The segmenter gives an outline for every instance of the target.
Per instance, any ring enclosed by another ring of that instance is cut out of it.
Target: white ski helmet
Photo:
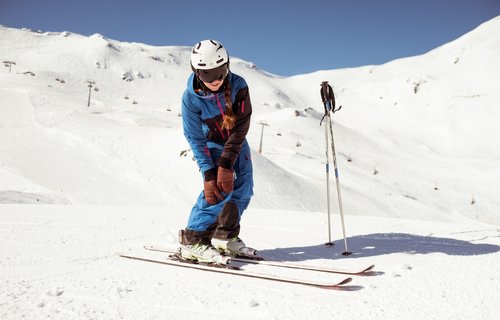
[[[204,40],[197,43],[192,49],[191,55],[190,59],[192,68],[198,70],[207,70],[214,69],[228,63],[229,61],[229,57],[226,50],[222,44],[218,41],[214,40]]]

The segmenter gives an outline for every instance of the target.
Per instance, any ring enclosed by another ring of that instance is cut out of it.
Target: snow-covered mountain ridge
[[[335,115],[337,140],[342,181],[347,189],[346,198],[347,211],[353,214],[371,215],[381,211],[390,216],[404,216],[405,206],[419,207],[424,219],[453,212],[487,221],[499,221],[492,212],[498,212],[499,151],[497,144],[500,94],[495,90],[500,78],[499,39],[495,36],[500,28],[498,17],[456,40],[421,56],[400,59],[384,65],[318,72],[287,78],[279,77],[257,69],[253,64],[232,57],[231,66],[233,71],[244,76],[250,85],[254,108],[253,125],[249,138],[255,150],[260,142],[261,119],[267,122],[263,156],[255,154],[257,186],[254,206],[319,211],[324,209],[324,132],[319,125],[322,109],[318,89],[320,81],[327,80],[334,86],[338,103],[344,108]],[[4,183],[3,202],[10,202],[12,192],[34,193],[48,202],[77,203],[115,203],[129,200],[134,203],[168,203],[169,195],[180,193],[187,204],[198,187],[196,169],[184,158],[178,158],[181,151],[188,148],[180,132],[180,98],[189,74],[189,47],[155,47],[143,44],[118,42],[97,34],[88,37],[68,32],[44,33],[0,27],[2,59],[16,61],[11,74],[6,67],[0,75],[3,93],[3,119],[15,112],[33,113],[33,123],[25,125],[28,133],[34,126],[57,137],[58,143],[49,142],[50,154],[66,154],[68,158],[54,159],[23,149],[23,156],[8,148],[2,159],[2,172],[11,179],[32,181],[31,186]],[[79,186],[73,186],[73,181],[57,181],[32,168],[32,157],[38,158],[36,166],[58,167],[77,178]],[[127,174],[118,176],[101,165],[108,161]],[[89,81],[94,81],[98,91],[91,91],[91,107],[86,107]],[[128,184],[136,197],[115,197],[112,193],[121,194]],[[85,162],[90,171],[74,168],[77,162]],[[100,186],[109,186],[110,194],[92,186],[100,181]],[[364,211],[366,203],[376,208],[373,213]],[[182,168],[182,177],[177,176],[175,168]],[[184,179],[187,171],[192,178]]]

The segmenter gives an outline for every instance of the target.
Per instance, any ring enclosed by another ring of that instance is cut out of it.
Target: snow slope
[[[180,100],[189,72],[189,48],[159,47],[114,41],[98,34],[88,37],[66,32],[37,32],[0,27],[0,59],[16,61],[10,74],[7,67],[0,70],[0,319],[38,318],[131,319],[209,318],[238,319],[307,319],[356,318],[381,319],[497,319],[500,287],[500,205],[499,103],[500,61],[500,16],[458,39],[420,56],[400,59],[383,65],[324,71],[286,78],[268,73],[234,56],[230,67],[249,82],[254,110],[252,127],[248,138],[254,149],[255,196],[243,219],[242,237],[268,258],[294,262],[329,265],[347,268],[377,264],[376,271],[370,277],[358,277],[343,291],[333,291],[199,272],[118,259],[116,252],[142,253],[143,244],[177,245],[177,231],[184,227],[190,207],[201,189],[201,180],[181,128]],[[324,126],[319,125],[323,114],[318,85],[326,79],[333,85],[340,111],[334,114],[334,130],[351,258],[344,257],[335,195],[332,191],[334,249],[321,246],[327,235],[326,215]],[[280,270],[290,276],[329,280],[338,276]],[[260,121],[266,121],[262,154],[257,153],[261,132]],[[278,270],[248,265],[247,269],[270,273]],[[88,81],[95,81],[89,104]]]

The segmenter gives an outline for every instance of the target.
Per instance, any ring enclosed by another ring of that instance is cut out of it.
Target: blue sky
[[[274,74],[286,76],[323,70],[383,63],[399,58],[421,54],[457,38],[486,21],[500,15],[500,0],[300,0],[209,1],[187,0],[164,1],[140,0],[39,0],[0,0],[0,24],[9,27],[38,29],[44,31],[69,31],[85,35],[99,33],[109,38],[121,41],[139,42],[157,46],[191,46],[200,40],[210,38],[220,40],[226,47],[230,55],[255,63],[258,67]]]

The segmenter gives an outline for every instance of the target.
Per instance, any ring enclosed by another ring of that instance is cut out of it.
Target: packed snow
[[[177,246],[177,231],[185,227],[189,211],[202,188],[201,177],[182,132],[180,102],[189,72],[189,48],[118,42],[98,34],[87,37],[69,32],[47,32],[0,27],[0,58],[6,67],[0,68],[0,319],[12,319],[488,319],[498,319],[500,292],[500,109],[500,16],[457,39],[420,56],[399,59],[383,65],[324,71],[290,77],[274,75],[236,57],[231,57],[231,70],[248,80],[254,110],[248,139],[253,149],[255,195],[242,220],[242,238],[267,259],[356,270],[375,263],[375,270],[367,276],[357,276],[339,291],[199,271],[124,259],[118,253],[139,254],[157,258],[166,257],[163,253],[144,252],[143,245]],[[325,125],[319,126],[324,112],[319,93],[321,81],[330,81],[341,109],[333,115],[336,148],[350,257],[343,256],[344,247],[334,179],[330,176],[333,248],[322,245],[328,240],[325,159]],[[322,281],[337,281],[345,276],[243,264],[245,270]],[[262,153],[258,152],[263,129]]]

